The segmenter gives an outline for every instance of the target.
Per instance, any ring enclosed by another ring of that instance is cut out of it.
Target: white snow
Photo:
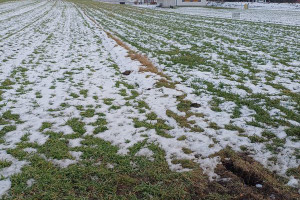
[[[27,148],[25,148],[24,151],[28,153],[35,153],[38,151],[36,149],[29,147]]]
[[[285,177],[287,168],[298,167],[300,162],[294,155],[296,149],[300,149],[300,143],[289,139],[283,126],[276,127],[264,126],[280,139],[287,139],[279,154],[274,155],[267,151],[264,143],[251,143],[247,136],[260,136],[265,129],[246,124],[255,120],[256,111],[245,105],[239,107],[240,117],[230,118],[237,106],[233,101],[224,101],[220,99],[220,112],[214,111],[211,105],[213,95],[206,91],[207,87],[203,82],[208,81],[216,88],[223,84],[225,91],[246,98],[249,94],[241,85],[250,89],[253,94],[265,94],[275,98],[281,95],[281,91],[266,83],[266,71],[279,72],[272,82],[282,85],[295,93],[300,91],[300,82],[292,78],[300,69],[295,68],[300,64],[296,59],[290,62],[291,66],[268,62],[254,66],[261,71],[255,74],[258,78],[256,83],[249,79],[240,84],[238,73],[249,74],[249,70],[227,61],[230,70],[234,74],[229,78],[213,70],[201,70],[194,68],[184,71],[178,63],[169,68],[159,64],[158,59],[150,58],[160,69],[164,69],[173,81],[181,81],[179,74],[187,77],[186,83],[178,83],[175,88],[156,88],[155,84],[163,77],[148,72],[144,73],[139,72],[141,63],[128,57],[128,52],[102,31],[101,16],[105,16],[101,10],[90,9],[92,19],[97,19],[97,23],[86,16],[85,12],[71,3],[65,2],[37,1],[0,3],[0,80],[11,79],[17,83],[3,94],[3,105],[0,109],[1,114],[10,109],[14,113],[19,114],[23,123],[10,122],[18,128],[5,134],[5,143],[0,143],[0,158],[12,162],[11,166],[0,170],[0,175],[6,179],[0,181],[0,197],[11,187],[10,176],[21,172],[23,166],[30,163],[26,161],[20,161],[8,154],[6,150],[17,146],[23,136],[28,133],[29,143],[44,145],[49,139],[48,131],[71,136],[75,131],[65,123],[72,118],[78,118],[83,121],[86,132],[76,138],[65,140],[69,148],[83,147],[84,136],[93,136],[110,142],[119,147],[118,154],[127,154],[130,147],[148,138],[148,142],[158,144],[164,151],[171,170],[188,171],[179,164],[172,164],[173,159],[189,159],[199,164],[212,181],[220,177],[213,170],[220,162],[220,158],[210,156],[228,146],[239,152],[241,146],[246,146],[254,159],[260,162],[266,167]],[[178,49],[188,51],[193,45],[200,46],[205,42],[217,43],[223,52],[227,52],[231,48],[247,52],[250,56],[273,60],[272,53],[259,52],[245,45],[236,45],[234,42],[239,39],[240,30],[224,31],[204,23],[208,18],[198,18],[191,25],[194,31],[206,28],[234,41],[232,45],[220,39],[197,38],[197,41],[188,40],[188,42],[167,38],[164,33],[173,38],[172,32],[163,26],[152,26],[136,20],[136,24],[149,30],[156,30],[158,34],[152,34],[153,44],[147,44],[145,40],[151,39],[148,34],[139,44],[145,48],[150,46],[155,50],[168,50],[169,46],[160,47],[163,42]],[[270,4],[250,4],[250,10],[241,10],[238,3],[221,5],[225,7],[235,6],[241,14],[241,20],[300,25],[298,7],[290,5],[278,10]],[[177,97],[186,94],[185,100],[201,104],[200,108],[192,108],[191,112],[201,113],[204,117],[190,116],[188,120],[203,128],[203,132],[193,132],[189,128],[180,126],[178,122],[166,114],[167,109],[182,117],[187,113],[179,111]],[[165,11],[187,14],[174,17],[175,21],[195,15],[218,18],[230,18],[233,10],[204,8],[179,8],[174,10],[158,9]],[[173,138],[167,138],[157,134],[155,129],[135,128],[133,118],[153,124],[158,120],[147,120],[146,114],[153,112],[172,129],[165,132]],[[90,106],[98,113],[104,113],[108,130],[95,134],[95,127],[90,125],[98,119],[98,115],[91,117],[82,117],[79,105],[85,110]],[[74,159],[54,159],[41,155],[46,160],[64,168],[81,161],[82,152],[73,149],[69,152]],[[129,24],[124,25],[119,20],[107,19],[115,25],[114,30],[125,37],[128,29],[132,38],[137,33],[141,33],[138,28]],[[115,85],[119,81],[132,85],[139,95],[132,100],[127,100],[120,93],[120,89],[124,89],[130,95],[130,91],[121,83],[118,89]],[[135,156],[144,156],[153,161],[153,152],[146,146],[137,152]],[[204,58],[225,64],[220,56],[214,52]],[[145,101],[149,107],[143,114],[137,109],[138,101]],[[228,130],[224,127],[230,123],[245,130],[242,136],[237,130]],[[111,65],[117,65],[120,71],[131,70],[130,76],[118,75]],[[282,117],[282,112],[276,108],[267,110],[272,117]],[[280,104],[286,108],[293,110],[296,106],[288,99]],[[103,103],[104,98],[112,98],[112,106],[120,106],[120,109],[111,109],[111,105]],[[12,75],[19,65],[27,69],[23,76],[20,72]],[[298,180],[291,176],[288,185],[298,187]],[[195,95],[191,83],[202,89],[201,95]],[[50,122],[52,127],[41,131],[42,122]],[[38,151],[34,148],[26,148],[22,151],[33,154]],[[289,38],[287,47],[294,48],[293,39]],[[188,32],[179,30],[175,34],[189,36]],[[80,94],[80,90],[88,90],[87,98]],[[189,148],[193,153],[185,154],[182,148]],[[267,160],[276,155],[277,164]],[[114,14],[125,20],[134,20],[129,17]],[[209,126],[212,122],[218,125],[217,130]],[[28,187],[35,183],[31,178],[27,183]],[[178,141],[179,136],[186,136],[186,140]],[[107,164],[107,168],[113,168],[116,164]],[[71,93],[78,94],[77,98],[71,97]],[[35,96],[38,92],[42,95],[39,99]],[[25,93],[18,92],[22,86]],[[294,124],[299,125],[297,121],[289,120]],[[16,5],[16,12],[11,9]],[[158,12],[163,16],[166,12]],[[25,84],[27,80],[33,84]],[[255,42],[260,44],[261,40]]]
[[[80,156],[84,153],[75,151],[70,151],[71,156],[75,158],[77,161],[80,160]]]
[[[35,180],[34,179],[30,179],[26,181],[27,186],[28,188],[32,186],[35,182]]]
[[[152,161],[155,159],[151,156],[153,156],[153,152],[147,148],[143,148],[141,149],[134,155],[139,156],[144,156],[148,158],[148,159]]]
[[[281,10],[296,11],[300,11],[300,5],[297,3],[268,3],[250,2],[226,2],[222,3],[212,2],[208,2],[207,6],[215,6],[227,8],[236,8],[243,9],[245,4],[247,4],[249,5],[249,9],[254,9],[271,10]]]
[[[7,178],[13,175],[21,172],[22,167],[29,163],[26,161],[20,161],[16,159],[12,156],[9,154],[7,154],[5,150],[0,150],[0,159],[4,161],[10,161],[12,164],[8,167],[0,169],[0,176]]]
[[[291,178],[287,184],[289,186],[294,187],[298,187],[299,185],[299,180],[298,180],[293,177],[291,177]]]
[[[10,179],[3,179],[5,180],[0,180],[0,198],[9,190],[11,186],[11,182]]]
[[[113,169],[115,167],[114,164],[108,163],[107,163],[106,167],[109,169]]]
[[[66,168],[70,165],[77,163],[77,162],[76,160],[66,159],[59,160],[55,159],[51,159],[48,161],[54,162],[52,163],[62,168]]]
[[[69,142],[69,146],[73,148],[74,147],[78,147],[82,146],[81,143],[81,141],[84,139],[80,138],[75,138],[77,139],[70,139]]]
[[[292,25],[300,26],[300,8],[299,4],[277,3],[257,3],[249,2],[251,3],[243,2],[228,2],[222,3],[210,2],[206,5],[209,6],[222,7],[225,9],[216,9],[208,7],[179,7],[175,9],[161,8],[156,8],[151,5],[138,5],[138,7],[160,10],[170,12],[180,13],[181,14],[196,15],[208,17],[212,17],[232,19],[232,13],[240,13],[240,20],[259,22]],[[249,4],[249,9],[247,10],[243,9],[245,4]]]

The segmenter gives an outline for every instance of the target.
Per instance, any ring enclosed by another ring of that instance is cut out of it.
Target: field
[[[297,23],[264,23],[171,12],[82,0],[56,1],[31,0],[25,1],[0,1],[0,198],[9,199],[295,199],[299,198],[300,157],[300,28]]]
[[[242,20],[258,22],[263,22],[277,24],[291,25],[295,25],[299,26],[300,24],[300,19],[299,12],[300,8],[298,11],[285,9],[286,10],[268,10],[254,9],[242,10],[241,8],[237,9],[230,9],[210,7],[209,8],[203,7],[199,8],[195,7],[188,8],[190,7],[181,7],[183,8],[173,9],[168,9],[169,12],[175,12],[184,14],[195,15],[199,15],[207,17],[211,17],[226,18],[228,19],[232,18],[232,13],[236,13],[234,12],[240,13],[240,19]],[[251,5],[250,3],[250,7],[251,9]]]

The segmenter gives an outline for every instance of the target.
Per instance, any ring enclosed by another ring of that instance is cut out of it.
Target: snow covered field
[[[300,9],[300,4],[298,3],[266,3],[250,2],[246,2],[248,5],[250,10],[251,9],[270,10],[275,10],[294,11],[299,11]],[[208,2],[208,6],[222,7],[227,8],[234,8],[243,9],[244,7],[245,2],[226,2],[222,3],[214,2]]]
[[[221,9],[197,8],[191,8],[193,7],[187,8],[183,7],[183,8],[172,9],[168,9],[168,11],[184,14],[198,15],[202,16],[211,17],[226,18],[231,19],[232,17],[232,13],[240,13],[240,20],[252,21],[257,22],[262,22],[280,24],[291,25],[295,25],[300,26],[300,10],[296,11],[278,10],[271,10],[251,9],[247,10],[239,9]]]
[[[221,4],[212,2],[207,5],[213,7],[179,7],[175,9],[157,8],[154,6],[139,5],[139,7],[161,10],[165,11],[178,13],[192,15],[196,15],[208,17],[214,17],[232,19],[232,13],[240,13],[239,20],[245,20],[247,21],[262,22],[280,24],[291,25],[295,25],[300,26],[300,4],[275,4],[253,3],[249,3],[249,9],[245,10],[243,9],[245,2],[228,2]],[[222,7],[225,9],[220,9]]]
[[[58,198],[54,194],[58,188],[71,183],[67,178],[61,178],[66,182],[55,182],[62,177],[70,177],[76,179],[70,194],[79,195],[77,189],[86,185],[76,183],[88,176],[87,185],[104,176],[130,169],[136,174],[135,168],[154,165],[160,169],[164,160],[172,171],[186,172],[199,166],[209,180],[228,180],[216,170],[233,157],[222,157],[219,152],[228,148],[247,155],[260,163],[267,169],[285,178],[283,183],[299,189],[300,137],[300,35],[299,20],[291,21],[289,17],[299,17],[298,11],[280,11],[287,21],[275,19],[279,11],[269,19],[286,25],[238,21],[216,18],[218,10],[203,8],[188,8],[176,9],[170,12],[86,1],[45,1],[37,0],[4,2],[0,2],[0,197],[8,192],[7,198],[25,198],[45,190],[44,186],[50,183],[54,196],[45,194],[44,198]],[[251,190],[269,185],[268,181],[256,180]],[[143,194],[157,194],[145,186],[135,189]],[[206,18],[193,12],[206,11],[211,12]],[[93,191],[102,184],[89,185],[86,190]],[[147,61],[147,56],[160,71],[155,71]],[[246,17],[256,16],[260,21],[263,17],[253,13]],[[86,169],[90,169],[86,175],[82,172]],[[107,182],[113,187],[119,184]],[[103,186],[100,190],[111,190]],[[132,184],[133,179],[125,179]],[[154,191],[156,186],[148,186]],[[80,179],[79,171],[84,174]],[[122,40],[126,45],[112,35]],[[164,190],[163,183],[160,188]]]

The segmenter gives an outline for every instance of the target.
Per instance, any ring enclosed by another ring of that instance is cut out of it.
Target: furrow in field
[[[26,5],[25,9],[24,7],[18,8],[9,12],[2,16],[0,14],[0,23],[4,21],[15,21],[19,19],[17,18],[23,17],[23,20],[25,16],[26,18],[26,14],[30,13],[38,8],[42,7],[48,3],[46,2],[35,2],[35,3],[27,5]]]
[[[1,13],[0,11],[0,19],[1,21],[6,17],[12,18],[19,15],[23,12],[29,11],[28,10],[30,7],[31,9],[33,5],[37,5],[45,2],[33,1],[24,1],[22,5],[22,3],[12,2],[10,2],[7,6],[10,8],[6,10],[3,9]],[[0,9],[1,11],[1,7]],[[33,10],[32,8],[31,10]]]
[[[34,47],[38,45],[46,38],[48,34],[45,35],[44,33],[40,31],[41,28],[45,28],[45,24],[51,19],[47,18],[54,13],[58,12],[50,8],[54,6],[54,2],[52,5],[48,5],[49,7],[42,13],[32,22],[28,21],[28,23],[23,27],[18,27],[18,31],[17,31],[6,36],[6,39],[2,38],[1,43],[0,41],[1,47],[0,52],[2,52],[1,57],[0,55],[0,60],[2,60],[1,67],[4,69],[2,75],[4,77],[6,76],[6,72],[10,72],[13,68],[8,66],[17,67],[21,63],[23,59],[27,57],[30,52],[34,51]]]
[[[0,14],[2,14],[8,12],[17,8],[21,8],[21,7],[29,5],[31,3],[28,1],[19,2],[15,3],[17,2],[10,2],[12,1],[9,2],[1,3],[0,8]]]
[[[92,17],[103,27],[111,31],[134,48],[150,56],[155,63],[176,81],[182,82],[175,87],[188,91],[185,100],[201,103],[201,108],[191,109],[204,115],[204,119],[191,117],[214,141],[223,147],[229,145],[236,150],[245,149],[267,167],[283,174],[287,163],[292,167],[298,165],[298,140],[293,137],[294,126],[299,126],[299,117],[298,94],[300,83],[297,79],[299,72],[297,61],[299,56],[297,52],[298,44],[297,27],[276,25],[248,22],[238,22],[234,23],[230,20],[208,18],[185,15],[175,15],[168,13],[107,4],[92,4],[92,8],[86,6],[87,12]],[[273,141],[263,139],[269,134],[274,134]],[[166,109],[160,109],[155,112],[165,113]],[[188,144],[197,152],[197,142],[195,146]],[[282,49],[282,44],[289,48]],[[287,137],[285,130],[291,137]],[[174,108],[173,112],[179,112]],[[272,160],[275,156],[277,161]]]
[[[49,8],[45,5],[50,3],[48,2],[45,3],[38,8],[28,12],[23,15],[20,15],[18,18],[14,19],[5,20],[0,23],[1,28],[0,35],[0,41],[6,38],[7,38],[21,30],[25,27],[27,27],[31,24],[37,21],[45,15],[45,13],[49,12]]]
[[[113,194],[118,190],[102,179],[107,174],[116,174],[121,177],[114,185],[125,185],[130,174],[150,184],[145,190],[133,188],[148,194],[153,180],[159,179],[158,188],[153,194],[161,190],[161,175],[173,171],[191,171],[206,184],[228,192],[231,182],[235,188],[242,185],[242,193],[246,191],[261,198],[275,194],[280,200],[295,194],[284,194],[285,189],[275,176],[264,167],[290,180],[289,185],[293,185],[297,181],[291,173],[299,166],[299,141],[292,131],[299,126],[299,77],[297,44],[291,45],[300,37],[291,35],[299,30],[294,27],[286,27],[246,22],[234,22],[224,19],[216,19],[140,9],[135,7],[106,4],[89,1],[64,1],[48,2],[38,1],[25,7],[20,6],[9,14],[14,19],[0,22],[0,27],[7,27],[8,31],[0,32],[0,77],[0,157],[4,159],[0,166],[0,184],[4,185],[0,195],[11,188],[10,194],[26,198],[32,195],[53,195],[64,199],[66,190],[70,197],[106,197],[100,186],[104,181],[105,188]],[[143,70],[148,64],[147,56],[161,72]],[[151,164],[161,174],[143,172]],[[269,188],[270,193],[257,189],[257,185]],[[43,194],[45,182],[49,184],[50,190]],[[78,189],[76,184],[78,179],[84,181]],[[140,184],[130,177],[128,183]],[[21,16],[29,17],[21,23]],[[230,182],[222,178],[234,178]],[[175,180],[182,176],[176,173]],[[286,44],[287,48],[281,48],[282,44]],[[116,181],[111,177],[106,180]]]

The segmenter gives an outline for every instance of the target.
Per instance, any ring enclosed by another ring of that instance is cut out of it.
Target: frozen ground
[[[143,7],[145,8],[161,10],[165,11],[178,13],[192,15],[196,15],[210,17],[214,17],[232,19],[232,13],[240,13],[239,19],[249,21],[270,23],[290,25],[295,25],[300,26],[300,4],[275,4],[253,3],[249,3],[249,9],[244,11],[243,7],[245,3],[239,2],[235,2],[231,3],[227,2],[223,4],[219,4],[213,2],[208,4],[208,6],[222,7],[225,9],[217,9],[213,7],[179,7],[175,9],[161,8],[157,8],[154,6],[141,5],[138,7]]]
[[[248,2],[226,2],[222,3],[212,2],[208,2],[208,6],[222,7],[227,8],[234,8],[243,9],[245,4],[247,3],[249,5],[249,9],[253,9],[272,10],[278,10],[295,11],[299,11],[300,9],[300,4],[298,3],[266,3]]]
[[[175,171],[186,171],[190,170],[181,162],[189,160],[201,166],[204,172],[213,180],[220,177],[213,170],[220,162],[220,157],[213,155],[228,146],[239,152],[244,151],[267,168],[290,180],[288,184],[294,187],[299,187],[296,170],[299,165],[299,137],[300,113],[299,102],[300,82],[299,27],[247,22],[234,22],[230,20],[136,8],[131,6],[118,6],[110,4],[94,4],[90,6],[62,1],[41,1],[31,0],[0,3],[0,196],[8,191],[12,185],[18,191],[16,175],[21,173],[29,188],[36,183],[30,174],[35,173],[29,166],[39,166],[40,162],[52,163],[62,168],[67,168],[77,163],[88,162],[91,149],[98,145],[90,138],[100,138],[118,147],[117,153],[124,156],[133,153],[153,161],[155,156],[150,147],[155,144],[165,151],[165,158],[170,168]],[[129,45],[133,49],[148,55],[158,68],[164,71],[166,76],[149,72],[141,72],[142,62],[130,59],[127,51],[103,31],[110,31]],[[112,170],[119,162],[104,165]],[[185,13],[184,8],[171,11]],[[128,76],[121,73],[127,70],[132,71]],[[92,164],[101,165],[101,159]],[[139,150],[132,151],[138,144]],[[288,21],[297,25],[298,21]],[[205,8],[194,8],[202,10],[210,10]]]

